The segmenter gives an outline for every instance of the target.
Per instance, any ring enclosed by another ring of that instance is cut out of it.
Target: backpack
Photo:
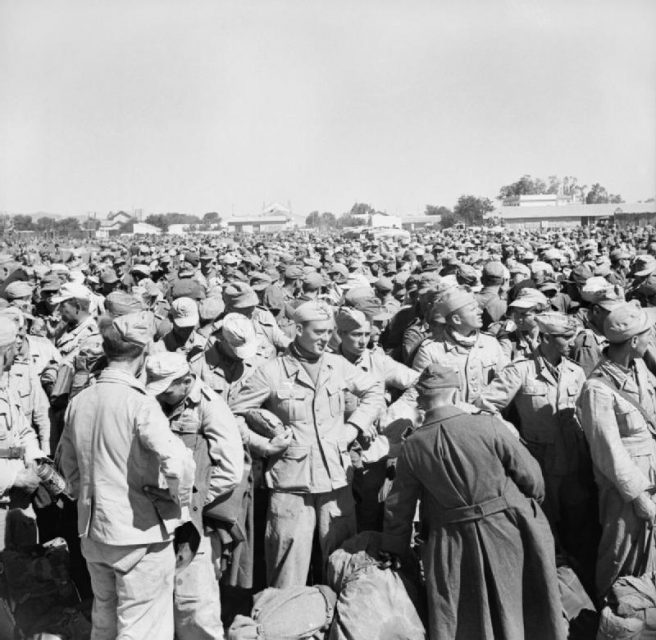
[[[291,587],[284,589],[268,588],[255,596],[251,617],[259,626],[259,636],[266,640],[296,640],[313,639],[322,640],[332,621],[336,597],[335,593],[328,587],[320,585],[312,587]]]
[[[91,625],[81,613],[79,596],[69,573],[69,554],[65,541],[59,537],[46,543],[18,549],[10,548],[0,552],[0,571],[2,578],[1,590],[3,595],[2,606],[0,610],[2,621],[0,625],[3,629],[13,626],[13,633],[15,638],[38,638],[40,633],[64,640],[87,640],[91,632]]]
[[[375,556],[380,543],[380,534],[366,532],[348,540],[344,546],[331,554],[328,565],[328,583],[339,594],[335,609],[335,616],[327,640],[350,640],[362,638],[369,640],[426,640],[426,631],[401,575],[390,568],[381,568]]]

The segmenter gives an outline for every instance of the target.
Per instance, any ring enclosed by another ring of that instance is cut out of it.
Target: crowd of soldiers
[[[329,555],[359,531],[381,532],[381,560],[395,566],[412,552],[421,555],[430,638],[566,638],[555,568],[566,563],[599,606],[618,577],[653,571],[656,474],[656,235],[651,228],[589,227],[544,231],[448,230],[377,238],[287,233],[263,236],[157,237],[96,242],[4,241],[0,243],[0,550],[63,536],[68,542],[77,589],[91,601],[94,640],[139,638],[218,639],[236,614],[249,613],[252,594],[268,586],[283,588],[322,582]],[[43,493],[45,475],[62,474],[61,495]],[[258,637],[239,623],[230,632],[234,638]]]

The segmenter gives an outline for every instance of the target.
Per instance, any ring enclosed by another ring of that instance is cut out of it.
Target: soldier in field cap
[[[381,387],[374,379],[339,355],[325,353],[334,325],[332,310],[325,302],[311,301],[301,305],[295,310],[296,336],[287,353],[259,367],[245,382],[231,402],[231,407],[237,415],[262,406],[276,414],[291,431],[291,440],[281,444],[281,449],[269,458],[266,474],[267,486],[271,489],[265,541],[268,584],[281,588],[305,585],[312,553],[312,542],[316,531],[325,567],[329,554],[356,531],[354,503],[351,487],[352,469],[348,446],[359,434],[372,439],[377,435],[373,423],[384,401]],[[360,404],[345,422],[345,395],[347,391],[359,398]]]
[[[577,407],[581,423],[589,444],[595,478],[599,492],[599,514],[602,527],[596,570],[597,596],[604,597],[618,577],[654,571],[653,537],[645,535],[656,519],[656,505],[653,500],[653,488],[656,481],[656,444],[654,438],[656,419],[656,379],[648,370],[642,359],[652,338],[653,322],[646,310],[631,303],[621,303],[614,306],[605,319],[603,328],[608,344],[600,360],[584,384]],[[631,542],[643,540],[642,544]]]
[[[533,638],[541,640],[565,640],[567,633],[562,615],[552,538],[546,519],[537,503],[544,497],[544,486],[539,466],[522,444],[512,437],[497,417],[487,414],[473,415],[455,405],[461,380],[460,371],[451,364],[431,363],[423,371],[417,384],[419,408],[425,413],[423,423],[406,441],[397,462],[396,477],[386,502],[381,560],[409,556],[417,500],[421,500],[426,539],[423,556],[427,587],[430,638]],[[488,593],[504,593],[504,598],[487,598]]]
[[[191,453],[169,428],[169,422],[154,397],[150,396],[138,378],[145,364],[146,350],[153,337],[152,317],[145,311],[101,321],[102,344],[108,363],[95,384],[84,389],[70,401],[65,418],[65,427],[59,450],[60,466],[78,506],[78,533],[91,578],[94,597],[92,637],[97,638],[172,638],[174,627],[172,606],[175,558],[172,542],[176,527],[188,519],[195,466]],[[160,487],[164,497],[147,493],[146,486]]]

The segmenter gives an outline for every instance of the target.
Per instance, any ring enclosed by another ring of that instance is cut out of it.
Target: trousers
[[[175,557],[171,541],[148,545],[117,546],[101,543],[83,536],[81,546],[88,566],[94,596],[91,640],[143,640],[147,638],[162,640],[172,640],[174,633],[173,604],[173,591],[175,567]]]
[[[211,542],[209,536],[202,536],[198,549],[190,564],[184,568],[176,571],[174,593],[174,609],[175,631],[177,640],[223,640],[224,636],[221,615],[221,605],[219,587],[213,564]]]
[[[265,536],[265,553],[267,569],[267,579],[269,586],[280,588],[306,585],[312,554],[313,537],[316,530],[322,557],[322,572],[325,578],[327,562],[330,554],[346,540],[356,534],[355,506],[351,488],[347,486],[330,492],[314,494],[304,494],[272,491],[270,497]]]

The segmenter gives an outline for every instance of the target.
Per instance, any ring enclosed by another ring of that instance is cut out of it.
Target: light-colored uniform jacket
[[[439,341],[425,340],[418,349],[411,367],[420,373],[433,362],[442,365],[451,365],[458,369],[460,380],[460,387],[457,400],[469,403],[474,403],[484,387],[492,380],[496,372],[500,371],[509,361],[495,337],[482,333],[478,333],[475,343],[470,348],[459,345],[446,333],[444,339]]]
[[[59,464],[74,498],[78,499],[78,534],[109,545],[147,545],[172,539],[172,533],[183,518],[187,519],[195,468],[191,453],[169,428],[169,422],[155,399],[147,394],[142,383],[129,373],[109,367],[103,371],[95,384],[82,391],[71,400],[66,413],[64,430],[58,451]],[[166,500],[153,501],[143,490],[144,486],[166,487],[166,482],[180,501]]]
[[[656,379],[647,369],[642,359],[636,359],[631,371],[624,369],[604,356],[584,384],[577,406],[578,415],[589,445],[596,481],[599,491],[599,514],[602,527],[602,536],[599,547],[596,576],[598,595],[604,596],[618,577],[653,570],[656,566],[643,568],[644,552],[639,548],[646,524],[635,513],[632,501],[642,493],[656,485],[656,440],[640,410],[597,378],[599,373],[607,377],[645,411],[652,419],[656,419]]]
[[[321,359],[321,365],[316,385],[299,360],[288,353],[261,366],[235,390],[230,406],[234,413],[241,414],[248,410],[263,406],[278,416],[284,424],[292,429],[293,439],[287,451],[270,459],[266,473],[267,485],[275,490],[303,493],[323,493],[345,486],[350,482],[352,465],[348,450],[349,440],[344,420],[345,392],[349,391],[359,397],[361,403],[349,418],[350,423],[361,429],[371,424],[384,404],[382,385],[340,355],[325,353]]]

